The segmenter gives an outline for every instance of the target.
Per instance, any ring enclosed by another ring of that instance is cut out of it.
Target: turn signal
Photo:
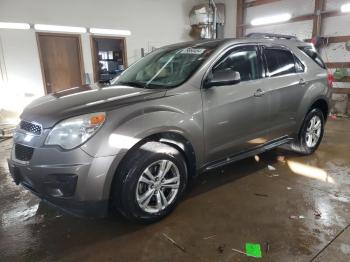
[[[99,125],[103,123],[104,123],[106,117],[104,113],[100,113],[100,114],[92,116],[90,119],[90,124],[95,125]]]

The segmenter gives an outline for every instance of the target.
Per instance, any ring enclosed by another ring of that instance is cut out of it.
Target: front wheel
[[[325,123],[324,116],[321,110],[316,107],[309,112],[305,118],[302,126],[297,140],[291,144],[291,149],[296,152],[306,155],[312,154],[317,149],[321,142],[323,137],[324,131],[324,125]]]
[[[112,193],[113,207],[128,219],[143,223],[147,223],[154,222],[164,217],[172,211],[181,198],[185,190],[187,182],[187,170],[186,163],[181,153],[176,149],[168,145],[156,142],[148,142],[127,157],[115,179]]]

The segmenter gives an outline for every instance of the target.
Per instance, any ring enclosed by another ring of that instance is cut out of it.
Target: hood
[[[141,101],[144,101],[161,97],[165,95],[165,90],[145,89],[127,86],[115,86],[101,87],[97,85],[84,85],[86,86],[76,87],[41,97],[35,100],[26,107],[21,115],[21,119],[31,122],[41,123],[44,128],[49,128],[56,124],[59,121],[63,119],[87,113],[112,110],[124,105]]]

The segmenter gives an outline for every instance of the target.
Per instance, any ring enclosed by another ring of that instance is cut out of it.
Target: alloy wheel
[[[136,197],[139,207],[144,211],[148,213],[156,213],[167,208],[174,200],[178,194],[180,183],[180,175],[179,170],[175,163],[169,160],[164,159],[154,162],[144,169],[137,183],[136,192]]]
[[[310,148],[315,147],[319,140],[321,135],[322,127],[322,122],[319,116],[315,115],[310,119],[308,125],[305,136],[306,145]]]

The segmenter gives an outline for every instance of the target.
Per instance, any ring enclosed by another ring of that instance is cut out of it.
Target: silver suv
[[[111,210],[117,211],[129,219],[140,222],[152,222],[164,217],[172,211],[183,195],[189,180],[201,172],[222,166],[284,144],[289,144],[291,149],[304,154],[312,154],[321,142],[328,113],[331,88],[325,65],[312,45],[287,36],[254,34],[244,39],[227,39],[184,43],[163,47],[149,54],[130,67],[108,87],[86,86],[73,88],[39,98],[26,107],[21,116],[21,121],[16,130],[11,158],[7,161],[15,182],[22,185],[44,200],[71,213],[82,216],[105,216]]]

